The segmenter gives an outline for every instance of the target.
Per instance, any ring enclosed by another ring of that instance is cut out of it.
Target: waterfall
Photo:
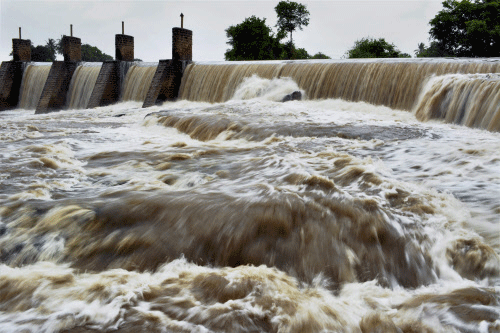
[[[240,62],[212,63],[193,63],[188,66],[183,77],[179,94],[181,99],[212,102],[223,102],[232,98],[237,88],[246,78],[256,74],[260,77],[270,79],[282,77],[291,77],[310,99],[325,99],[336,98],[351,101],[362,101],[376,105],[384,105],[395,109],[408,110],[419,109],[418,114],[419,119],[429,119],[428,112],[421,109],[429,107],[425,101],[417,102],[426,83],[433,77],[439,77],[448,74],[500,73],[500,61],[496,59],[487,60],[482,59],[364,59],[362,60],[293,61]],[[466,103],[460,95],[464,89],[457,87],[449,91],[458,95],[451,99],[457,100],[456,104],[441,101],[438,107],[443,108],[447,105],[452,109],[459,103],[475,115],[460,115],[453,111],[448,112],[440,111],[446,121],[473,127],[479,127],[498,131],[500,124],[498,105],[499,79],[487,79],[488,83],[478,84],[485,77],[473,79],[477,91],[469,96],[476,96],[477,102]],[[487,85],[491,96],[487,98],[491,103],[486,106],[483,91]],[[450,81],[449,79],[433,81],[437,85]],[[481,105],[480,112],[477,107],[471,107],[473,103]]]
[[[128,70],[126,74],[125,79],[123,86],[122,93],[122,101],[138,101],[143,102],[149,89],[155,73],[157,68],[157,64],[153,66],[145,64],[137,65],[139,64],[133,64]]]
[[[484,128],[493,131],[500,131],[500,75],[492,74],[451,74],[447,75],[432,77],[424,88],[418,101],[415,111],[416,115],[419,120],[425,121],[433,118],[438,119],[444,119],[446,122],[459,124],[471,127]]]
[[[101,63],[87,63],[77,67],[72,77],[68,91],[66,106],[69,109],[85,109],[89,101],[102,65]]]
[[[39,100],[42,93],[43,89],[51,68],[51,64],[38,65],[30,64],[25,68],[23,75],[20,92],[19,102],[18,107],[24,109],[32,110],[36,109]]]

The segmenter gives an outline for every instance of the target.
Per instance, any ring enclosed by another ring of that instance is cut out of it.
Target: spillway
[[[135,64],[130,67],[127,72],[125,78],[122,89],[122,94],[121,101],[138,101],[143,102],[145,98],[154,76],[157,68],[157,64],[150,64],[147,63],[143,64]]]
[[[36,107],[42,93],[43,89],[51,68],[51,64],[43,63],[38,64],[29,64],[24,71],[21,86],[19,102],[18,107],[23,109],[34,110]]]
[[[424,121],[431,119],[442,119],[449,123],[453,123],[463,125],[470,127],[482,128],[493,131],[500,131],[500,75],[496,74],[450,74],[440,76],[432,77],[425,86],[415,108],[417,119]]]
[[[291,61],[204,63],[195,63],[188,66],[184,75],[179,94],[181,99],[216,103],[226,101],[232,98],[236,90],[245,78],[255,75],[269,79],[284,77],[290,77],[305,93],[308,99],[340,99],[357,102],[361,101],[376,105],[383,105],[396,109],[411,111],[418,107],[421,120],[430,117],[420,115],[429,111],[423,111],[425,103],[420,102],[417,107],[417,102],[427,83],[432,79],[435,85],[445,81],[433,78],[451,74],[500,73],[500,59],[378,59],[372,60],[364,59],[362,60]],[[464,125],[498,130],[500,108],[493,97],[487,107],[483,103],[481,107],[489,110],[477,111],[477,106],[473,111],[476,115],[488,114],[488,120],[465,121]],[[463,120],[471,117],[453,117],[449,115],[456,111],[440,112],[449,116],[444,118],[447,121],[461,124]],[[492,93],[498,92],[498,86],[492,88]],[[455,89],[455,94],[461,94],[461,89]],[[450,98],[458,99],[458,95]],[[449,104],[450,109],[455,106]]]
[[[102,63],[86,63],[77,67],[71,80],[66,101],[66,108],[71,109],[82,109],[86,108],[98,77]]]

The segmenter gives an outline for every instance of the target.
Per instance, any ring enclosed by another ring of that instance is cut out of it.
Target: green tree
[[[376,39],[372,38],[363,38],[356,41],[354,45],[351,49],[346,52],[346,56],[349,58],[390,58],[407,57],[411,56],[398,50],[394,44],[390,44],[383,38]]]
[[[332,58],[320,52],[317,53],[310,58],[312,59],[330,59]]]
[[[442,45],[442,44],[436,41],[432,41],[429,47],[426,47],[424,43],[420,43],[418,44],[418,48],[414,51],[416,57],[444,57],[449,56],[451,55],[447,54]]]
[[[115,59],[111,56],[102,52],[98,47],[87,44],[82,44],[81,49],[82,61],[89,62],[101,62],[111,60]],[[63,54],[63,48],[62,39],[62,35],[61,38],[57,40],[55,48],[58,54]]]
[[[92,46],[88,44],[83,44],[81,47],[82,61],[89,62],[101,62],[109,60],[113,60],[113,57],[102,52],[101,50],[94,46]]]
[[[290,34],[290,42],[293,43],[292,33],[297,29],[302,30],[302,26],[308,26],[309,22],[309,12],[305,5],[291,1],[287,0],[288,1],[280,1],[275,9],[278,19],[276,26],[279,34],[286,32]]]
[[[310,59],[311,57],[308,53],[304,48],[300,48],[296,49],[294,48],[293,52],[293,56],[292,59]]]
[[[278,18],[278,31],[275,35],[271,28],[265,24],[266,20],[252,16],[246,19],[241,23],[230,27],[225,30],[228,38],[228,43],[232,47],[226,50],[225,55],[225,60],[261,60],[284,59],[313,59],[304,48],[296,48],[293,42],[292,36],[292,32],[298,28],[301,30],[303,25],[307,26],[309,22],[309,13],[304,5],[288,1],[281,1],[275,8]],[[290,41],[283,43],[279,42],[286,37],[287,32],[290,32]],[[323,54],[318,52],[315,59],[329,59]]]
[[[39,45],[35,47],[31,44],[31,61],[38,62],[51,62],[55,60],[55,54],[46,46]]]
[[[57,44],[55,40],[50,38],[49,38],[46,43],[46,46],[51,53],[52,57],[51,56],[51,61],[55,61],[56,59],[57,48]]]
[[[247,18],[241,23],[230,27],[225,30],[229,40],[227,44],[231,45],[231,49],[228,49],[225,53],[225,60],[269,60],[279,58],[283,51],[283,47],[279,42],[278,37],[275,37],[270,27],[265,24],[266,19],[261,19],[254,16]]]
[[[473,1],[465,0],[460,1],[452,0],[447,0],[442,3],[444,8],[430,21],[431,28],[430,31],[431,38],[436,42],[435,46],[439,47],[441,53],[452,56],[465,57],[491,57],[500,55],[500,0],[477,0]]]

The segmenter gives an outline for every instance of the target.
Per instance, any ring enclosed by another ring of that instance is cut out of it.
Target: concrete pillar
[[[68,36],[63,36],[62,40],[63,48],[63,53],[64,61],[73,61],[77,62],[81,61],[82,58],[81,53],[81,39],[76,37]]]
[[[192,61],[192,31],[187,29],[179,28],[172,28],[172,60],[181,60]]]
[[[121,34],[115,34],[115,59],[119,61],[134,61],[134,37],[132,36]]]
[[[22,61],[27,62],[31,61],[31,42],[30,40],[18,39],[12,39],[13,47],[13,60],[16,61]]]
[[[61,110],[66,104],[67,93],[69,88],[70,82],[78,63],[74,61],[55,61],[52,65],[43,90],[37,106],[35,114],[47,113]]]
[[[18,102],[23,73],[23,66],[22,62],[16,61],[10,61],[8,62],[2,62],[0,69],[0,111],[2,111],[16,108]]]
[[[87,108],[92,108],[102,106],[104,106],[115,103],[119,101],[121,83],[122,85],[120,74],[120,61],[105,61],[102,66],[95,85],[90,98]]]

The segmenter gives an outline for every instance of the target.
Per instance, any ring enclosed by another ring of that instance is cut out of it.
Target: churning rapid
[[[32,110],[20,109],[0,112],[0,332],[500,332],[500,147],[497,62],[469,60],[470,70],[452,68],[457,62],[432,60],[427,62],[394,62],[417,69],[405,72],[406,87],[394,86],[388,61],[346,62],[344,77],[328,75],[333,62],[301,63],[292,62],[228,65],[195,64],[188,66],[181,88],[181,100],[143,109],[140,88],[151,83],[151,66],[129,67],[121,103],[105,107],[34,115]],[[85,96],[83,86],[93,78],[91,66],[80,68],[78,87],[70,96]],[[305,100],[281,103],[282,97],[301,90]],[[125,97],[126,88],[134,92]]]

